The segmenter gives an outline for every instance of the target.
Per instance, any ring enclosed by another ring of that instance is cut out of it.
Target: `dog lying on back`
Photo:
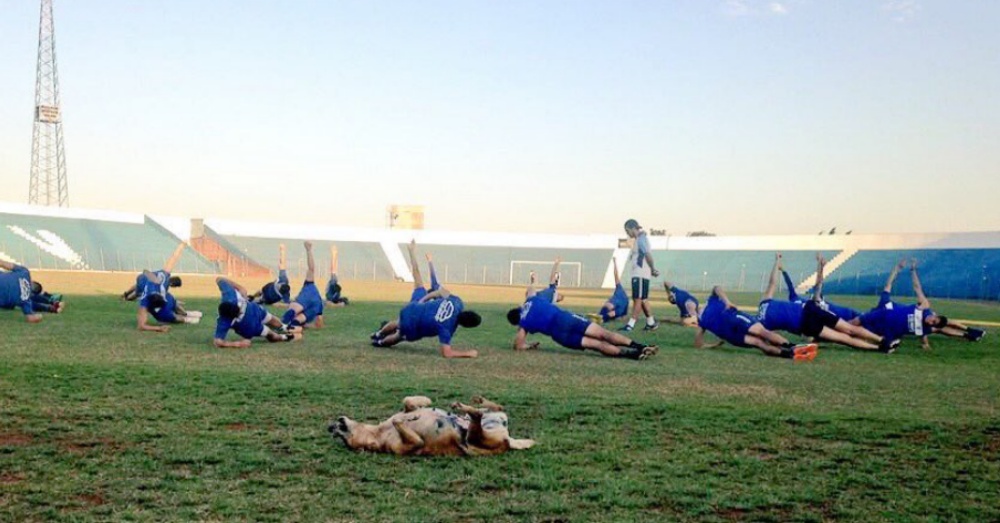
[[[410,396],[403,399],[403,411],[376,425],[361,423],[342,416],[328,427],[329,432],[341,439],[347,447],[353,450],[388,453],[400,455],[441,456],[489,455],[500,454],[512,449],[517,450],[528,449],[536,443],[530,439],[512,439],[508,431],[508,419],[502,406],[478,396],[471,400],[475,407],[457,402],[452,404],[453,413],[431,407],[432,400],[424,396]]]

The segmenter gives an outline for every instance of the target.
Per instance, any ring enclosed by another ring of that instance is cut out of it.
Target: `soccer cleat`
[[[388,323],[388,320],[385,320],[380,323],[380,327],[370,335],[370,339],[374,341],[375,340],[379,340],[382,338],[381,331]]]
[[[901,343],[901,339],[895,339],[891,340],[887,338],[883,338],[879,345],[878,351],[886,354],[890,354],[894,353]]]
[[[200,317],[190,316],[185,316],[182,321],[187,324],[197,324],[199,323],[201,319]]]
[[[186,315],[198,318],[202,318],[204,314],[200,311],[187,311]]]
[[[379,338],[375,338],[377,339],[372,339],[371,344],[374,347],[382,347],[384,346],[381,339]]]
[[[968,329],[964,336],[967,340],[975,342],[979,342],[985,337],[986,331],[982,329],[974,328],[968,328]]]
[[[587,318],[591,321],[598,324],[602,324],[603,323],[603,319],[600,314],[593,313],[589,313],[591,314],[587,314]]]
[[[793,359],[796,361],[812,361],[818,353],[818,346],[815,344],[802,344],[794,346],[793,350]]]
[[[554,283],[557,288],[560,284],[561,278],[561,273],[556,272],[558,273],[555,274]]]
[[[630,332],[633,330],[633,326],[627,324],[617,330],[624,332]]]
[[[637,359],[641,361],[646,359],[658,353],[658,347],[654,345],[645,346],[638,355]]]
[[[652,325],[648,324],[646,324],[643,328],[644,331],[654,331],[658,329],[659,327],[659,323],[653,323]]]

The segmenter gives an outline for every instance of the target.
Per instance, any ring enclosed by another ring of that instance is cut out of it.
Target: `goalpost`
[[[509,279],[509,285],[528,285],[531,271],[536,272],[536,282],[540,285],[547,285],[553,261],[512,260],[510,264]],[[577,287],[582,285],[583,264],[579,262],[569,261],[560,262],[561,284]]]

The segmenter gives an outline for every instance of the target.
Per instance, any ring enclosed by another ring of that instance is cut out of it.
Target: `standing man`
[[[656,330],[658,326],[652,313],[648,299],[651,278],[659,276],[659,272],[654,266],[649,240],[646,233],[635,219],[628,219],[624,225],[625,233],[634,240],[629,257],[631,272],[631,280],[633,307],[631,316],[626,326],[621,329],[630,332],[635,326],[640,310],[645,315],[646,323],[643,329],[649,331]]]

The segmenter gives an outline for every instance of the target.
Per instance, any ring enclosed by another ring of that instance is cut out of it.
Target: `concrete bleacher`
[[[3,204],[0,208],[0,257],[37,269],[116,271],[137,272],[146,268],[156,269],[162,267],[181,240],[146,216],[97,211],[65,210]],[[191,249],[187,248],[173,270],[179,273],[216,273],[217,267]]]
[[[873,295],[881,292],[894,265],[901,259],[917,259],[918,271],[924,291],[929,297],[952,298],[998,299],[1000,291],[1000,249],[908,249],[903,250],[878,250],[860,251],[847,262],[827,281],[825,288],[827,293]],[[913,289],[909,268],[899,271],[892,293],[902,296],[913,296]]]
[[[765,288],[775,261],[775,250],[744,251],[740,250],[670,250],[654,252],[654,261],[661,272],[661,278],[683,288],[700,291],[709,291],[713,285],[721,285],[728,289],[740,291],[760,291]],[[815,251],[784,250],[782,254],[784,267],[795,283],[799,283],[816,271]],[[838,251],[820,251],[829,259],[836,255]]]
[[[312,240],[314,245],[313,249],[316,266],[316,277],[324,280],[329,273],[330,263],[330,246],[336,244],[338,256],[338,276],[347,279],[390,280],[395,277],[391,267],[379,244],[374,242],[317,240]],[[222,235],[227,241],[248,257],[276,272],[278,269],[279,245],[285,243],[287,256],[287,268],[290,278],[297,279],[304,277],[306,270],[306,257],[302,239],[289,239],[254,237],[231,235]]]

